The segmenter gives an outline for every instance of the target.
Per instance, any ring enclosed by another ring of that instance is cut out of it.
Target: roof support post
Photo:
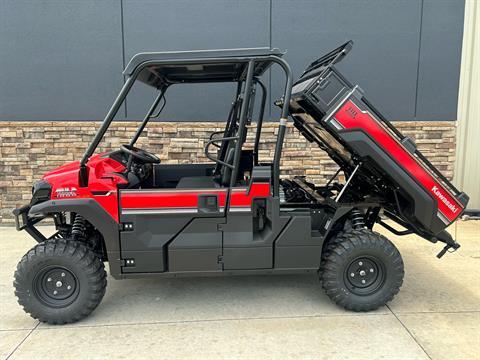
[[[292,84],[293,82],[291,69],[287,62],[282,59],[277,57],[273,57],[273,60],[280,65],[283,69],[285,73],[286,77],[286,83],[283,97],[283,101],[281,115],[279,122],[279,127],[276,144],[274,157],[273,164],[273,197],[279,197],[280,175],[280,162],[284,139],[286,130],[286,126],[289,113],[289,108],[291,93]]]
[[[236,134],[232,134],[232,128],[233,124],[237,122],[238,110],[239,98],[241,95],[242,81],[238,80],[237,85],[235,96],[227,119],[222,138],[232,137]],[[224,160],[228,143],[228,141],[222,141],[218,153],[218,159]],[[220,163],[217,163],[214,170],[214,175],[218,175],[220,173],[221,165]]]
[[[250,99],[252,92],[251,90],[253,82],[253,75],[255,60],[249,60],[247,70],[243,95],[242,103],[239,120],[238,140],[236,140],[234,158],[233,164],[235,166],[233,167],[230,182],[230,187],[234,187],[238,173],[238,169],[240,160],[241,151],[244,139],[246,128],[246,123],[248,112],[249,107]]]
[[[84,168],[89,159],[97,147],[118,111],[120,107],[123,102],[136,79],[136,75],[128,77],[120,92],[111,107],[109,111],[104,119],[100,128],[97,132],[93,140],[88,147],[83,156],[81,160],[80,166]]]
[[[254,143],[254,148],[253,152],[254,158],[254,165],[258,167],[258,159],[259,145],[262,128],[265,108],[267,95],[267,91],[265,86],[261,81],[257,79],[256,81],[260,86],[262,90],[262,95],[260,108],[259,113],[259,117],[257,121],[257,126],[255,138]]]
[[[159,93],[152,104],[149,110],[145,116],[142,122],[138,127],[136,132],[130,143],[132,147],[136,142],[140,136],[148,122],[151,118],[156,118],[159,114],[160,116],[161,108],[158,114],[155,115],[157,116],[152,116],[152,115],[158,106],[158,105],[160,101],[163,97],[167,88],[168,87],[164,87],[159,90]]]

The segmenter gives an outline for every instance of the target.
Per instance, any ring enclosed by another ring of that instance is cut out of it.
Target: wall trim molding
[[[479,183],[480,173],[480,156],[478,156],[480,128],[480,122],[479,118],[480,110],[480,69],[480,40],[478,37],[480,33],[480,3],[476,0],[466,0],[465,5],[465,13],[462,57],[458,109],[457,149],[456,156],[454,182],[456,186],[464,191],[470,196],[469,209],[480,209],[480,187]]]

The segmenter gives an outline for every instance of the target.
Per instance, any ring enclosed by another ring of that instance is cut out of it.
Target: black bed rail
[[[354,41],[350,40],[311,63],[304,71],[299,78],[303,78],[305,74],[309,73],[317,69],[322,68],[322,72],[328,69],[328,67],[332,66],[337,63],[341,61],[349,52],[353,46],[353,42]]]

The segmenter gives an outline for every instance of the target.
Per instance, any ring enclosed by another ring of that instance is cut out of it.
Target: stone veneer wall
[[[31,185],[45,172],[67,162],[79,159],[98,128],[98,122],[0,122],[0,224],[13,224],[12,208],[28,203],[31,196]],[[161,158],[163,163],[175,164],[207,161],[203,152],[205,141],[211,132],[223,129],[223,123],[176,123],[152,122],[148,126],[138,144],[155,153]],[[453,177],[455,154],[455,122],[430,122],[408,121],[395,123],[402,133],[414,138],[420,149],[449,179]],[[285,176],[306,175],[318,182],[324,181],[336,171],[336,166],[320,149],[309,143],[290,125],[286,136],[282,158],[282,172]],[[101,145],[101,149],[117,149],[121,143],[128,143],[135,131],[138,122],[114,122]],[[277,128],[277,123],[265,123],[263,130],[259,156],[266,161],[272,161]],[[252,144],[251,137],[248,142]]]

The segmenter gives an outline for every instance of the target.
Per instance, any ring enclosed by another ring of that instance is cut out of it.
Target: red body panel
[[[234,188],[231,195],[230,205],[233,207],[250,207],[254,198],[265,197],[270,196],[270,183],[253,183],[248,189]]]
[[[80,187],[78,183],[79,179],[79,161],[66,164],[46,173],[43,177],[52,187],[51,199],[91,198],[98,202],[117,222],[119,221],[118,208],[117,185],[126,183],[126,180],[113,172],[120,172],[125,170],[124,165],[110,158],[104,157],[100,154],[91,158],[87,165],[89,176],[89,183],[88,187]]]
[[[130,192],[126,191],[121,193],[121,205],[122,209],[157,209],[180,208],[198,208],[198,196],[201,194],[210,194],[218,196],[218,206],[225,206],[227,189],[208,189],[188,190],[168,189],[163,190],[147,190]]]
[[[208,194],[217,195],[218,199],[218,205],[223,208],[226,204],[227,193],[228,189],[223,189],[201,189],[181,190],[177,189],[147,190],[130,192],[126,191],[121,193],[121,205],[122,209],[157,209],[180,208],[198,208],[198,196]],[[230,207],[250,207],[253,199],[259,197],[266,197],[270,195],[270,183],[254,183],[248,188],[234,188],[231,193]]]
[[[346,129],[352,130],[359,129],[365,132],[373,138],[377,144],[383,148],[387,153],[395,159],[397,163],[401,166],[427,190],[437,202],[439,211],[443,214],[445,218],[452,222],[461,214],[463,207],[439,182],[418,161],[413,154],[407,151],[399,141],[389,133],[387,129],[369,113],[361,110],[353,101],[349,100],[340,108],[334,116],[337,121]]]
[[[89,177],[88,187],[79,187],[79,161],[74,162],[63,165],[47,173],[43,177],[52,187],[51,200],[61,199],[91,198],[98,202],[101,207],[110,214],[115,221],[119,222],[118,185],[127,183],[126,179],[115,173],[125,171],[124,165],[101,154],[91,158],[87,165]],[[228,191],[227,187],[221,189],[194,189],[188,190],[178,189],[142,190],[121,192],[121,206],[125,209],[152,209],[197,208],[199,195],[208,194],[216,194],[218,198],[218,206],[225,207]],[[254,183],[248,188],[234,188],[231,193],[230,206],[235,208],[250,207],[253,199],[257,197],[266,197],[270,195],[270,183]]]

